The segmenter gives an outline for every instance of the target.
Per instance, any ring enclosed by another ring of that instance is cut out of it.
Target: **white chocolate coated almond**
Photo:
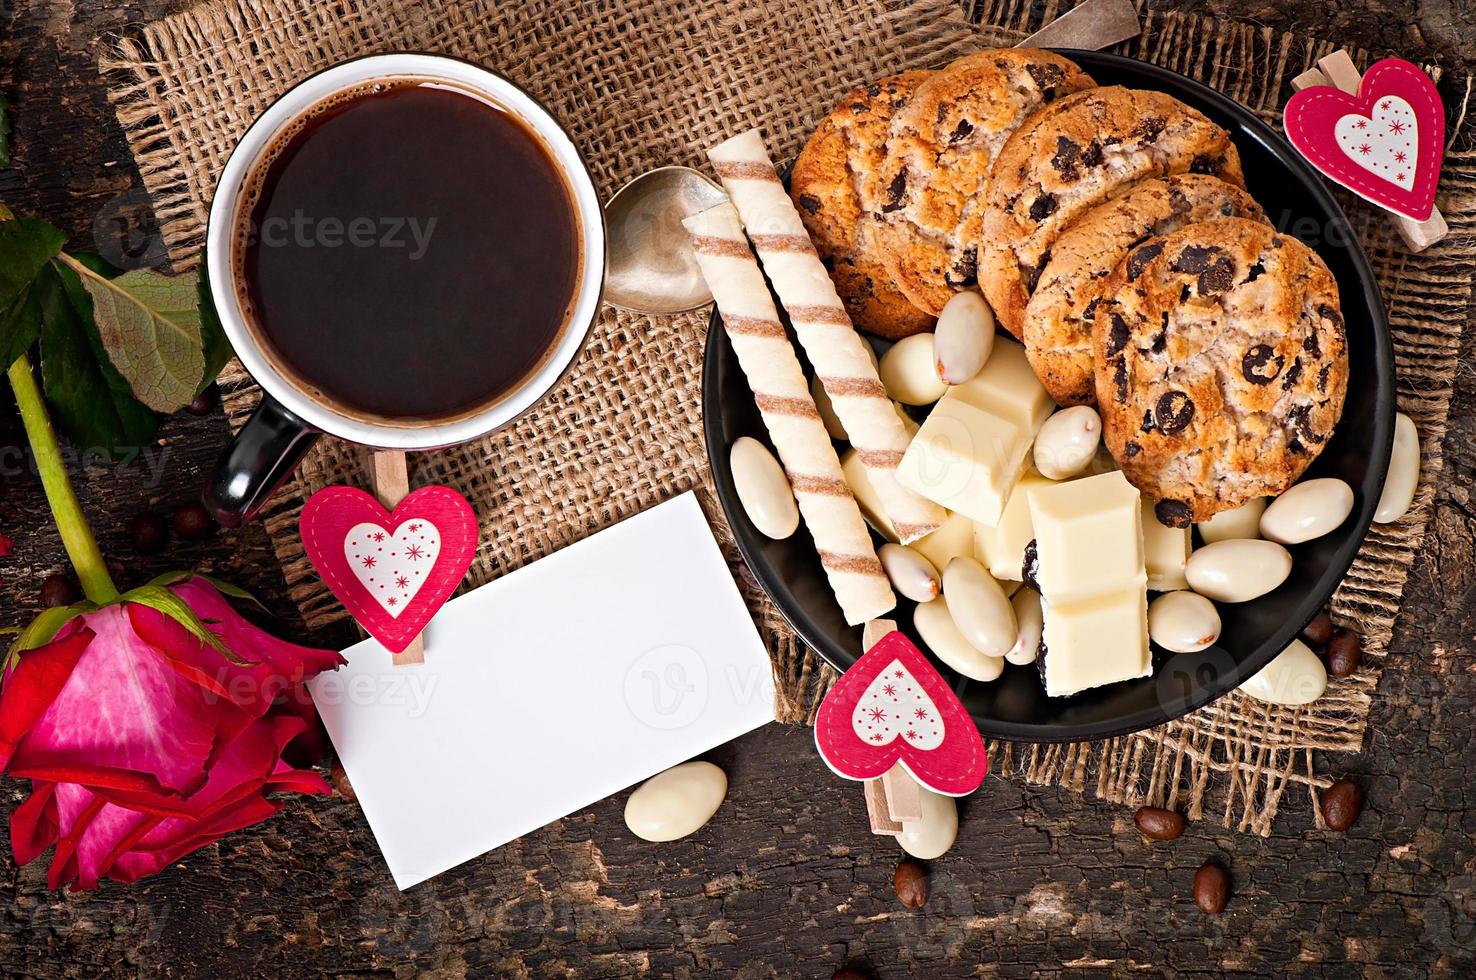
[[[758,440],[744,436],[735,441],[730,452],[730,465],[736,491],[748,517],[760,532],[776,540],[789,537],[798,527],[799,515],[796,501],[790,484],[780,464],[770,451]]]
[[[993,350],[996,327],[993,312],[981,294],[972,289],[954,295],[940,312],[934,334],[935,375],[946,385],[957,385],[969,381],[981,371]]]
[[[1206,544],[1235,539],[1254,539],[1260,537],[1259,523],[1268,503],[1265,498],[1255,498],[1239,507],[1217,513],[1210,520],[1201,522],[1196,525],[1203,540]]]
[[[957,802],[951,797],[933,792],[925,787],[919,787],[922,804],[922,820],[903,822],[903,829],[897,839],[903,851],[920,860],[930,860],[940,857],[950,849],[956,839],[958,826]]]
[[[936,373],[934,358],[934,336],[928,333],[921,333],[901,339],[881,356],[879,364],[879,377],[889,396],[898,402],[916,406],[932,405],[941,398],[947,388]]]
[[[1036,661],[1043,632],[1043,611],[1039,594],[1032,589],[1021,586],[1010,599],[1017,621],[1017,640],[1004,657],[1008,662],[1017,665],[1028,665]]]
[[[1173,591],[1159,596],[1148,607],[1148,626],[1150,637],[1154,643],[1166,650],[1177,653],[1191,653],[1206,649],[1217,641],[1221,633],[1221,619],[1213,603],[1202,595],[1185,591]]]
[[[1399,520],[1405,515],[1413,501],[1418,485],[1420,466],[1420,450],[1418,430],[1412,420],[1403,413],[1396,413],[1396,419],[1392,453],[1388,471],[1373,519],[1377,523],[1390,523]]]
[[[893,543],[886,543],[881,546],[877,553],[884,570],[896,591],[905,597],[919,603],[930,602],[939,595],[941,588],[940,576],[933,564],[920,552],[911,547]]]
[[[1272,502],[1263,513],[1259,523],[1261,537],[1283,544],[1297,544],[1326,535],[1341,525],[1351,512],[1354,504],[1354,493],[1345,481],[1334,478],[1319,478],[1298,483],[1287,490]]]
[[[1185,571],[1190,588],[1203,596],[1222,602],[1245,602],[1266,594],[1280,586],[1290,574],[1292,563],[1291,554],[1279,543],[1257,539],[1231,539],[1207,545],[1195,551],[1189,558]]]
[[[1326,690],[1328,673],[1320,660],[1302,640],[1295,641],[1259,671],[1240,685],[1240,690],[1258,700],[1279,705],[1294,706],[1308,704],[1318,699]]]
[[[676,840],[694,833],[709,821],[725,798],[728,780],[722,769],[708,762],[695,761],[681,764],[653,776],[632,792],[626,803],[624,815],[627,826],[635,836],[648,841],[661,842]]]
[[[1101,439],[1102,425],[1099,413],[1090,406],[1081,405],[1063,409],[1048,418],[1037,433],[1033,448],[1035,467],[1042,476],[1052,480],[1065,480],[1082,472],[1094,458]]]
[[[940,596],[930,602],[919,604],[914,611],[914,627],[927,649],[955,671],[972,679],[985,682],[997,679],[1003,671],[1004,659],[983,654],[966,639],[955,624],[946,597]]]
[[[1013,646],[1017,638],[1017,622],[1010,601],[999,584],[976,559],[959,556],[951,559],[943,573],[943,590],[949,601],[949,608],[960,633],[980,652],[992,657],[1003,657]]]

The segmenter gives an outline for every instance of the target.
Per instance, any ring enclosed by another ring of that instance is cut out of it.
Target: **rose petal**
[[[52,704],[69,679],[79,659],[94,637],[92,630],[84,630],[43,646],[21,653],[0,691],[0,772],[4,771],[19,742]]]
[[[240,714],[233,706],[218,700],[208,702],[199,688],[182,680],[163,656],[134,633],[124,608],[109,605],[84,617],[94,635],[63,688],[13,752],[11,771],[63,781],[103,781],[107,772],[151,776],[166,792],[189,793],[203,780],[205,765],[217,743],[217,730]],[[131,787],[140,781],[119,775]]]
[[[31,795],[12,811],[10,820],[12,851],[17,866],[27,864],[36,858],[60,837],[59,815],[54,796],[56,784],[45,781],[34,781]]]

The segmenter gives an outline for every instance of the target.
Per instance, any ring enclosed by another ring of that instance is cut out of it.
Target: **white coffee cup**
[[[379,449],[422,450],[454,445],[494,431],[528,411],[563,377],[581,350],[598,313],[606,259],[603,212],[582,157],[565,130],[536,100],[510,81],[471,62],[429,54],[401,53],[369,56],[347,61],[312,76],[290,89],[259,116],[239,142],[221,174],[207,223],[207,276],[222,327],[242,363],[267,394],[259,408],[226,451],[205,494],[205,502],[221,523],[231,527],[251,517],[287,477],[320,432]],[[233,271],[233,239],[238,228],[241,195],[261,156],[289,124],[330,96],[381,79],[418,80],[453,85],[483,96],[518,117],[542,141],[559,168],[572,200],[581,249],[570,316],[554,346],[534,372],[482,410],[450,420],[365,420],[315,396],[275,366],[246,321]]]

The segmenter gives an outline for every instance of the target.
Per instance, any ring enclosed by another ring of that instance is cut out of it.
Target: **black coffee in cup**
[[[482,96],[447,84],[405,79],[381,80],[339,93],[298,116],[264,151],[243,186],[232,260],[240,305],[248,328],[278,370],[307,396],[351,416],[388,424],[452,420],[474,414],[510,393],[542,366],[568,327],[584,248],[569,187],[545,142],[515,115]]]

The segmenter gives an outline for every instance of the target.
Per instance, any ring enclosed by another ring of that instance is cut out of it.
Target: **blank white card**
[[[310,682],[314,699],[398,888],[405,889],[772,720],[774,686],[765,649],[693,493],[686,493],[447,603],[425,631],[426,664],[394,668],[388,651],[372,638],[343,651],[349,665]],[[623,824],[607,832],[628,834]]]

